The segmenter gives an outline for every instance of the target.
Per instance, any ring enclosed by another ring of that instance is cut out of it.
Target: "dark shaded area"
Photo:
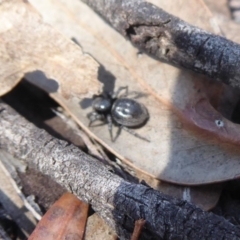
[[[11,239],[14,240],[20,239],[21,240],[27,239],[26,237],[18,226],[14,220],[12,220],[2,205],[0,200],[0,224],[2,227],[6,232]]]
[[[100,66],[98,70],[98,79],[102,84],[103,82],[103,86],[102,91],[104,92],[113,93],[115,88],[116,77],[101,64],[100,65]]]
[[[80,147],[85,151],[87,151],[87,148],[79,136],[74,133],[73,130],[70,132],[65,123],[61,119],[57,117],[53,110],[57,111],[57,109],[59,106],[55,101],[50,98],[48,94],[39,88],[30,83],[25,80],[23,80],[9,93],[2,97],[2,100],[9,104],[12,107],[21,115],[31,122],[35,124],[38,128],[43,128],[52,135],[60,139],[73,142],[76,146]]]
[[[23,80],[10,92],[2,97],[2,100],[7,103],[17,111],[21,115],[25,117],[28,121],[32,122],[37,126],[41,128],[45,127],[44,121],[52,118],[56,116],[54,112],[50,109],[56,109],[59,105],[53,100],[49,97],[47,93],[35,86],[24,80]],[[51,131],[50,127],[47,131]]]
[[[0,224],[10,238],[10,239],[15,240],[19,239],[24,240],[22,239],[27,239],[23,234],[22,232],[14,221],[8,218],[2,218],[1,216],[0,220]]]
[[[89,108],[92,104],[93,99],[91,98],[85,98],[79,102],[80,107],[83,109]]]
[[[227,183],[216,207],[212,210],[212,212],[225,218],[230,222],[235,225],[240,225],[240,180],[234,180]]]
[[[0,224],[4,227],[5,231],[11,233],[8,235],[12,235],[13,239],[17,237],[18,237],[22,240],[23,240],[27,239],[24,233],[23,233],[19,227],[22,227],[25,232],[29,234],[31,234],[34,229],[34,225],[26,216],[22,214],[18,214],[19,210],[19,209],[11,199],[7,196],[0,190],[2,199],[1,197],[0,201],[1,205],[0,206],[1,211],[0,220]],[[11,213],[8,213],[4,204],[8,204],[7,209],[11,209]],[[24,221],[24,225],[20,223]],[[15,217],[17,219],[11,219]]]
[[[231,121],[235,123],[240,124],[240,100],[237,104],[237,106],[235,108],[231,118]]]

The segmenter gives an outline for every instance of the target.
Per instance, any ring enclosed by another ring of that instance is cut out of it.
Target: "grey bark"
[[[191,25],[174,16],[151,4],[142,0],[81,0],[86,3],[102,16],[106,20],[118,31],[127,38],[137,47],[151,56],[165,62],[201,73],[235,87],[240,87],[240,45],[224,38],[207,32],[201,29]]]
[[[53,137],[44,130],[38,128],[34,125],[26,120],[4,102],[0,101],[0,147],[29,165],[34,167],[44,174],[49,176],[80,198],[82,200],[91,204],[94,210],[120,235],[122,239],[129,239],[134,227],[134,221],[142,218],[146,220],[142,234],[140,239],[217,239],[230,239],[228,240],[240,239],[240,228],[232,224],[223,218],[213,214],[205,212],[185,201],[175,199],[164,195],[142,184],[136,184],[128,182],[114,174],[104,165],[95,159],[89,156],[73,145]]]
[[[0,239],[3,240],[11,240],[11,239],[2,227],[1,225],[0,228]]]

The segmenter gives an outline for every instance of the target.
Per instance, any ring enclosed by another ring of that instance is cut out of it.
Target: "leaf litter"
[[[8,92],[24,74],[27,80],[45,90],[61,105],[68,111],[78,124],[117,156],[131,166],[157,179],[180,184],[195,185],[225,181],[237,177],[240,171],[240,165],[238,160],[239,150],[231,142],[237,142],[239,127],[228,120],[238,100],[237,95],[231,95],[230,111],[223,116],[214,109],[220,109],[229,88],[198,75],[159,62],[139,52],[128,42],[84,4],[79,1],[29,1],[43,15],[43,19],[58,29],[69,38],[73,38],[80,44],[81,48],[72,42],[43,22],[37,13],[28,5],[19,0],[15,0],[16,4],[14,8],[6,2],[1,6],[2,27],[0,27],[4,54],[11,57],[11,61],[3,62],[2,79],[10,79],[11,74],[18,73],[7,85],[1,94]],[[145,126],[137,130],[137,133],[150,139],[152,143],[146,143],[123,131],[115,143],[110,141],[107,126],[97,127],[88,129],[88,120],[86,116],[91,110],[90,104],[92,96],[102,91],[102,85],[105,90],[112,91],[122,86],[128,86],[130,90],[145,93],[145,97],[138,99],[149,109],[150,119]],[[187,21],[210,31],[212,27],[212,18],[202,1],[195,1],[190,7],[177,0],[174,8],[164,0],[162,4],[157,1],[153,2],[160,7],[168,6],[172,12]],[[219,33],[219,29],[215,23],[214,32]],[[209,89],[219,94],[211,95]],[[91,54],[96,61],[91,58],[87,53]],[[193,13],[192,5],[196,7]],[[214,108],[210,103],[215,102]]]
[[[107,126],[95,127],[90,129],[98,140],[106,147],[115,153],[115,155],[129,164],[147,173],[156,178],[170,182],[188,185],[196,185],[223,181],[237,177],[240,170],[240,165],[238,159],[239,149],[230,143],[238,141],[239,127],[217,112],[214,108],[220,108],[219,103],[223,102],[222,97],[229,88],[199,75],[179,69],[169,65],[156,61],[145,55],[140,53],[127,41],[84,4],[78,1],[45,1],[37,2],[33,0],[29,1],[41,12],[45,21],[50,23],[69,37],[78,40],[84,52],[89,53],[101,64],[98,77],[104,88],[110,91],[115,90],[122,86],[128,86],[130,90],[147,94],[138,100],[148,108],[150,115],[150,119],[144,127],[136,130],[138,134],[150,139],[151,143],[146,143],[123,131],[115,143],[111,142],[108,131]],[[79,96],[64,101],[64,105],[68,108],[75,120],[87,127],[89,122],[86,116],[91,110],[90,105],[84,105],[92,96]],[[204,24],[192,13],[187,5],[181,8],[180,14],[184,15],[184,8],[188,9],[189,17],[188,22],[199,25],[209,30],[212,29],[211,22],[212,17],[203,2],[197,1],[196,10],[201,9],[200,13],[205,19]],[[238,101],[238,97],[233,97],[231,105],[233,109]],[[218,93],[213,96],[205,89],[210,89]],[[175,8],[175,15],[181,3],[177,1]],[[210,101],[217,103],[213,109]],[[91,83],[95,84],[96,78]],[[82,108],[78,107],[80,102]],[[219,138],[225,140],[220,142]],[[156,2],[161,8],[160,3]],[[138,151],[135,150],[138,145]]]

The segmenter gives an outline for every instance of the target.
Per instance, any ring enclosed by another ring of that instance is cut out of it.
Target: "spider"
[[[93,122],[97,121],[101,121],[108,124],[108,128],[110,135],[112,143],[118,138],[122,129],[133,135],[138,138],[150,142],[149,140],[142,136],[141,136],[129,128],[138,128],[143,126],[147,122],[149,118],[149,114],[147,108],[142,104],[131,98],[128,98],[129,95],[127,86],[121,87],[114,93],[110,93],[104,92],[99,95],[94,95],[92,105],[93,111],[87,114],[89,121],[89,127],[92,127]],[[113,124],[119,127],[115,138],[113,138],[112,127]],[[144,94],[138,93],[135,97],[136,98],[140,97]],[[130,93],[136,93],[135,91]],[[120,93],[124,91],[121,95]]]

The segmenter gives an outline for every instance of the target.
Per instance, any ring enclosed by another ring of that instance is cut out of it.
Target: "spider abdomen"
[[[132,128],[141,126],[148,120],[149,116],[148,112],[145,106],[138,102],[132,99],[126,98],[118,98],[114,103],[111,110],[111,114],[114,121],[119,124],[128,127],[132,127]]]

